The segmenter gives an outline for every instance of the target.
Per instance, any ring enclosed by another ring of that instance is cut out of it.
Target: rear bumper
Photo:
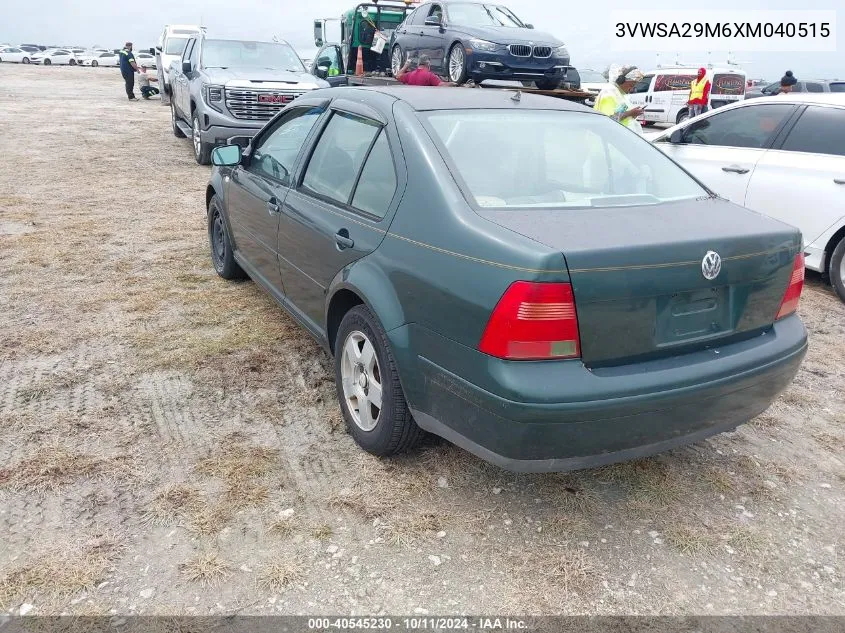
[[[485,357],[493,379],[483,388],[469,382],[424,356],[416,356],[422,389],[412,387],[403,379],[415,419],[422,428],[438,434],[485,460],[509,470],[529,472],[561,471],[593,467],[648,455],[682,446],[733,428],[763,412],[794,377],[807,350],[807,334],[797,315],[777,323],[770,331],[758,337],[711,350],[623,367],[588,370],[580,362],[510,363]],[[528,393],[531,399],[521,400],[513,392],[514,387]],[[512,393],[507,398],[493,392],[497,389]]]

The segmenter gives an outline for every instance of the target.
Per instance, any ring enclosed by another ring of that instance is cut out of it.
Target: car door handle
[[[336,244],[341,251],[347,248],[352,248],[354,245],[354,241],[349,237],[349,233],[347,229],[342,229],[335,234]]]
[[[834,183],[840,185],[845,185],[845,178],[834,178]]]
[[[279,214],[281,210],[280,206],[276,198],[271,198],[267,203],[267,207],[269,215],[274,216]]]
[[[751,170],[735,165],[726,166],[722,167],[723,172],[727,172],[741,174],[746,174]]]

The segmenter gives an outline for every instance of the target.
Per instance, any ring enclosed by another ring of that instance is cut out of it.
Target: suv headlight
[[[210,84],[203,84],[203,96],[205,101],[213,108],[217,110],[220,110],[219,106],[215,105],[223,102],[223,86]]]
[[[488,52],[496,52],[501,47],[498,44],[484,40],[480,39],[472,38],[469,42],[473,49]]]
[[[554,48],[554,56],[564,58],[570,57],[568,51],[565,45]]]

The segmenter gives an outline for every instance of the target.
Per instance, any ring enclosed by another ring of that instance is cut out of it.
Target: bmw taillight
[[[805,259],[803,253],[799,253],[795,258],[789,284],[784,295],[777,314],[776,321],[793,313],[797,310],[804,283],[805,269]]]
[[[578,323],[572,287],[569,283],[543,283],[516,281],[508,288],[495,307],[479,344],[479,350],[494,357],[511,360],[538,360],[576,358],[580,356],[580,344]]]

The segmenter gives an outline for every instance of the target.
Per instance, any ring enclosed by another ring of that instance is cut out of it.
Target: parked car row
[[[41,50],[34,46],[22,45],[0,47],[0,62],[7,62],[28,64],[84,66],[119,66],[119,57],[118,50],[112,50],[101,48],[94,49],[72,48],[53,48]],[[137,64],[152,68],[157,68],[155,55],[145,52],[136,52],[135,56]]]

